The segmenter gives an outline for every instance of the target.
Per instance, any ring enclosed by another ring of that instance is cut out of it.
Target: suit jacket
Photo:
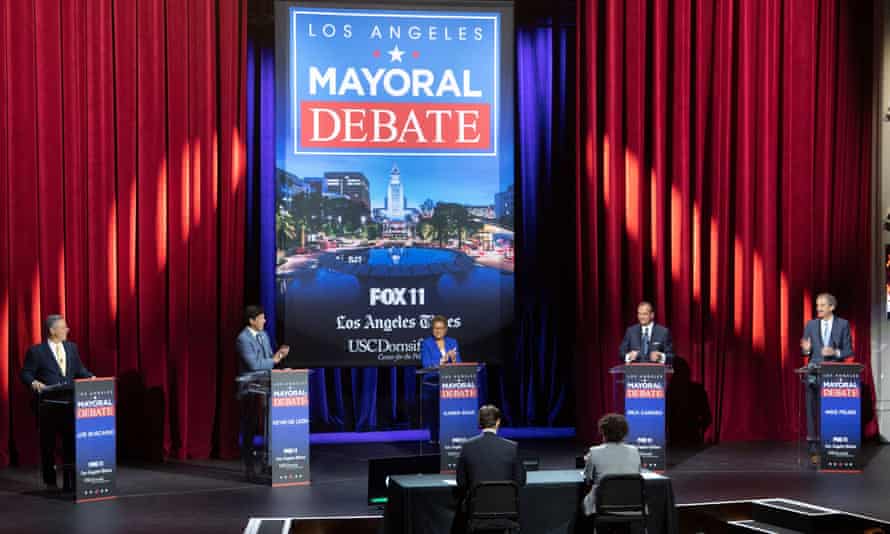
[[[829,337],[832,346],[840,351],[840,355],[836,356],[826,357],[822,356],[823,343],[821,329],[821,319],[813,319],[807,322],[804,332],[803,337],[811,339],[810,365],[816,365],[826,361],[833,361],[843,359],[852,354],[851,337],[848,321],[836,316],[833,317],[832,328]]]
[[[620,362],[624,362],[626,354],[632,350],[641,351],[642,347],[642,326],[638,323],[627,328],[619,349]],[[665,363],[669,362],[672,357],[672,341],[670,332],[668,328],[659,324],[653,323],[649,344],[650,351],[653,350],[653,343],[661,343],[662,346],[660,352],[664,353],[664,357]],[[644,362],[650,362],[647,355],[639,354],[637,361]]]
[[[89,378],[94,376],[83,364],[80,358],[78,349],[75,343],[68,341],[64,341],[63,346],[66,356],[65,360],[66,368],[64,376],[48,342],[35,345],[28,349],[20,376],[21,380],[29,387],[33,381],[37,380],[48,386],[63,384],[71,384],[74,378]]]
[[[480,482],[501,481],[514,481],[522,487],[526,482],[526,472],[518,454],[518,447],[517,443],[500,437],[490,432],[482,432],[481,434],[464,442],[458,461],[456,477],[458,487],[463,497],[476,484]]]
[[[240,333],[237,339],[236,346],[237,352],[239,356],[239,374],[244,374],[256,371],[273,369],[275,365],[274,354],[267,332],[261,332],[261,341],[257,339],[257,335],[246,326]]]
[[[441,359],[441,353],[437,344],[433,336],[428,336],[423,341],[421,347],[421,364],[422,368],[434,368],[439,367],[439,363]],[[445,344],[445,351],[447,352],[453,349],[456,351],[456,361],[461,362],[460,354],[457,341],[453,338],[447,336],[444,338]]]
[[[585,514],[590,515],[595,513],[595,494],[598,482],[603,476],[617,474],[632,474],[640,472],[641,460],[639,452],[636,447],[622,443],[609,442],[598,446],[591,447],[586,457],[584,475],[585,481],[593,485],[591,489],[582,502]]]

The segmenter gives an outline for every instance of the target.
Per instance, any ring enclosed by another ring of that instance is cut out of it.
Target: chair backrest
[[[617,474],[615,475],[606,475],[599,480],[596,491],[596,514],[632,513],[646,515],[646,497],[644,479],[640,474]]]
[[[518,528],[519,510],[519,485],[513,481],[489,481],[479,483],[471,488],[467,498],[467,508],[468,530],[473,531],[477,530]]]

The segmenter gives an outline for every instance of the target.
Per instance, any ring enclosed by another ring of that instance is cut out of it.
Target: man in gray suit
[[[603,444],[591,447],[585,457],[585,467],[584,474],[585,482],[591,485],[591,489],[583,499],[582,504],[585,515],[594,515],[596,508],[595,496],[598,484],[603,476],[618,474],[634,474],[640,472],[641,460],[638,449],[623,442],[629,430],[626,418],[621,414],[611,413],[603,416],[598,422],[598,426],[603,438]]]
[[[804,355],[809,356],[808,366],[812,371],[806,376],[806,397],[807,439],[810,458],[813,465],[819,465],[821,459],[819,453],[820,430],[818,424],[820,412],[819,405],[819,385],[818,376],[815,371],[825,361],[840,361],[852,354],[850,329],[848,321],[834,315],[834,311],[837,305],[837,300],[831,293],[820,293],[816,299],[817,318],[807,322],[800,345]]]
[[[245,312],[246,326],[240,333],[237,339],[236,347],[239,358],[239,375],[244,375],[252,372],[272,369],[288,355],[289,347],[283,344],[274,354],[269,338],[264,329],[266,321],[263,307],[252,305],[246,307]],[[253,395],[247,395],[239,390],[239,396],[241,400],[241,443],[242,459],[247,477],[251,481],[255,476],[253,439],[257,429],[257,411],[256,400]]]
[[[247,324],[237,337],[237,350],[239,357],[239,374],[244,374],[256,371],[272,369],[287,356],[289,349],[288,345],[283,345],[273,354],[272,347],[269,338],[264,329],[266,321],[263,307],[250,305],[245,309],[245,316]]]

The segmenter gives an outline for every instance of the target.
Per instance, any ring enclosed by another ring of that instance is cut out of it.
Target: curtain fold
[[[515,331],[517,339],[513,362],[507,364],[500,379],[507,387],[501,387],[501,401],[522,425],[547,426],[573,426],[571,365],[573,352],[574,316],[574,275],[571,271],[574,255],[574,213],[565,203],[574,193],[572,181],[564,179],[573,173],[575,136],[573,127],[576,91],[574,47],[575,25],[555,15],[545,18],[533,18],[517,29],[517,56],[518,176],[516,203],[517,221],[517,251],[516,274],[517,314]]]
[[[869,257],[873,3],[799,0],[713,1],[592,0],[578,3],[579,39],[578,153],[576,181],[578,325],[575,384],[604,384],[578,397],[579,435],[594,440],[596,416],[621,407],[614,382],[605,379],[609,367],[618,363],[616,347],[640,300],[654,301],[657,321],[672,327],[675,351],[690,368],[690,380],[705,388],[714,420],[706,435],[713,440],[792,439],[801,435],[800,386],[792,370],[801,365],[799,339],[806,319],[813,317],[815,295],[825,290],[840,298],[837,314],[851,321],[856,359],[865,365],[864,401],[868,434],[873,434],[873,382],[870,371],[869,280],[862,262]]]
[[[42,318],[51,313],[65,313],[86,365],[99,376],[118,376],[120,452],[123,458],[158,459],[165,455],[205,459],[215,450],[232,455],[236,444],[237,416],[234,410],[234,344],[243,304],[244,163],[246,2],[238,0],[135,2],[77,0],[69,2],[7,2],[0,5],[0,245],[0,466],[37,462],[36,424],[29,406],[31,394],[17,379],[26,349],[42,339]]]

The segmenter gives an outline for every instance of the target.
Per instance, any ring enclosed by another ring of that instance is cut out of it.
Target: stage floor
[[[59,532],[230,532],[242,532],[251,517],[285,517],[374,514],[382,512],[366,506],[367,459],[419,453],[417,443],[317,445],[312,448],[312,486],[274,489],[244,482],[238,461],[205,461],[171,462],[161,465],[121,466],[118,481],[118,500],[77,505],[42,492],[36,468],[0,469],[0,532],[54,533]],[[671,451],[668,462],[677,504],[760,498],[784,497],[890,521],[887,497],[890,493],[890,446],[869,446],[865,452],[866,464],[863,474],[821,474],[798,463],[798,448],[792,444],[757,442],[726,444],[695,451]],[[572,440],[520,441],[523,456],[540,457],[541,469],[570,469],[584,449]]]

